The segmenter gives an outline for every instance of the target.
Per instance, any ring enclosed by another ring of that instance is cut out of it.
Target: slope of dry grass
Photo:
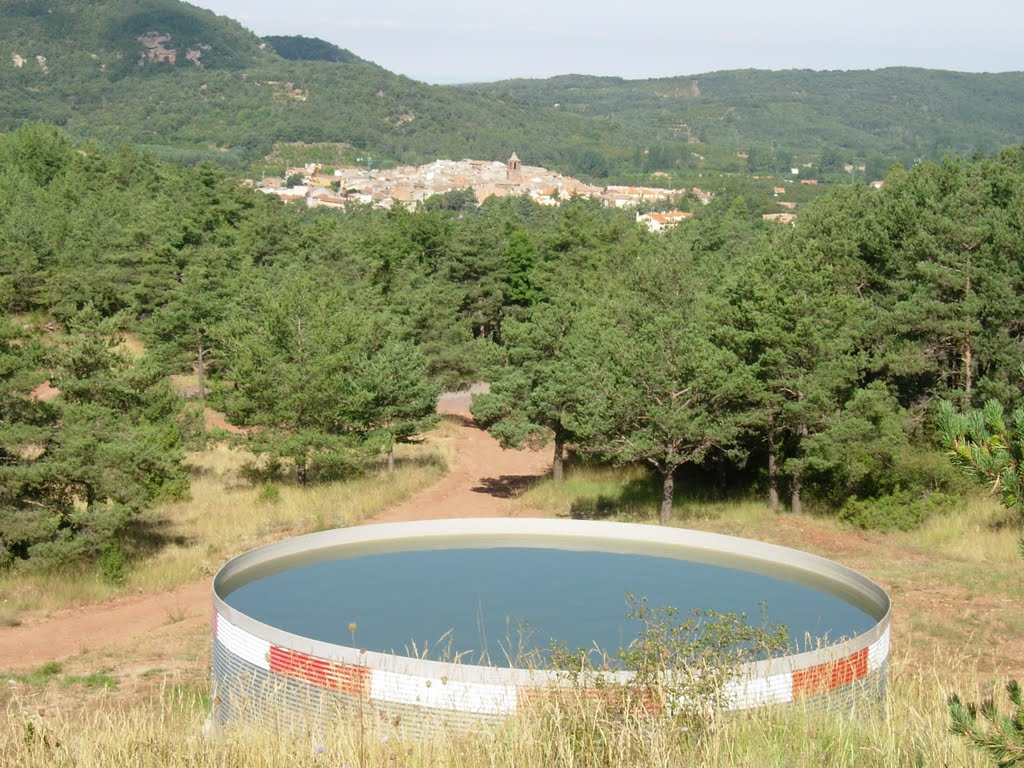
[[[426,444],[397,446],[395,472],[389,474],[381,467],[345,481],[302,487],[283,483],[270,493],[242,478],[241,468],[252,456],[222,443],[186,458],[192,474],[190,499],[161,505],[139,521],[139,554],[130,562],[124,584],[111,584],[98,569],[78,567],[56,572],[42,573],[20,570],[0,574],[0,626],[16,624],[24,611],[48,612],[65,607],[108,600],[128,592],[161,591],[211,574],[233,555],[277,538],[355,524],[398,502],[436,481],[446,470],[451,457],[452,428],[443,423]]]

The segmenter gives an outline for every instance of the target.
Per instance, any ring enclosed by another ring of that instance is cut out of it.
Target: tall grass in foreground
[[[263,722],[221,729],[204,736],[205,704],[200,696],[186,697],[168,690],[151,701],[125,705],[108,696],[75,713],[42,714],[29,700],[9,696],[0,726],[0,765],[32,767],[66,766],[80,768],[190,768],[197,766],[262,768],[327,767],[459,768],[481,766],[496,768],[667,768],[671,766],[829,768],[896,768],[902,766],[986,766],[986,761],[950,732],[945,699],[952,685],[966,686],[971,696],[978,682],[960,660],[936,657],[929,675],[909,671],[898,658],[893,661],[888,696],[881,712],[874,700],[846,709],[823,712],[795,707],[781,707],[720,716],[703,730],[690,729],[671,719],[618,713],[601,707],[593,698],[554,697],[537,701],[528,711],[490,726],[461,731],[447,730],[422,738],[408,738],[373,713],[348,712],[328,733],[298,730],[280,731]]]
[[[73,567],[49,573],[20,569],[0,574],[0,620],[15,624],[19,613],[30,610],[48,611],[72,605],[104,601],[125,593],[163,590],[213,574],[229,557],[268,541],[304,533],[356,524],[403,500],[437,480],[446,470],[452,458],[452,427],[443,423],[427,444],[396,446],[396,470],[388,475],[381,466],[348,480],[304,487],[284,484],[268,489],[243,479],[242,467],[252,456],[222,444],[186,457],[192,474],[190,499],[158,506],[137,522],[133,542],[137,550],[129,564],[123,584],[111,584],[96,567]]]

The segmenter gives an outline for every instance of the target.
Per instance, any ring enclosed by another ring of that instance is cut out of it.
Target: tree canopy
[[[414,439],[432,424],[437,392],[487,379],[492,390],[474,402],[473,412],[506,446],[553,444],[552,473],[576,457],[643,465],[662,490],[661,518],[669,520],[678,488],[763,495],[775,509],[809,504],[854,518],[858,505],[880,499],[922,500],[957,488],[934,440],[935,401],[949,400],[968,412],[997,397],[1010,414],[1022,405],[1017,373],[1024,356],[1024,280],[1018,258],[1024,246],[1024,151],[892,170],[883,189],[839,184],[802,210],[795,226],[766,225],[750,189],[736,184],[670,232],[651,234],[628,212],[578,198],[547,208],[524,198],[492,199],[477,207],[463,194],[416,210],[358,207],[332,212],[283,203],[240,185],[215,165],[170,165],[139,149],[77,145],[57,128],[30,126],[0,136],[0,301],[4,310],[0,540],[9,559],[62,551],[88,557],[126,536],[141,511],[182,488],[183,397],[168,389],[169,374],[196,378],[190,391],[230,414],[267,470],[310,483],[388,462],[395,444]],[[122,329],[138,335],[146,354],[128,357],[117,340]],[[61,394],[45,401],[31,394],[46,380]],[[985,438],[999,435],[994,414]]]

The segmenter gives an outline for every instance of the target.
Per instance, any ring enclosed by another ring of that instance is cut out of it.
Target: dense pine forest
[[[181,453],[205,439],[197,406],[211,404],[250,433],[241,439],[263,461],[252,471],[284,482],[313,483],[352,474],[430,425],[438,391],[489,380],[492,391],[474,402],[475,416],[508,445],[550,444],[556,476],[567,459],[647,466],[667,521],[676,493],[761,497],[774,509],[810,507],[868,528],[907,528],[957,504],[965,487],[936,442],[936,404],[976,407],[991,398],[1018,405],[1024,307],[1024,151],[1014,147],[994,156],[894,168],[882,189],[836,184],[792,226],[762,222],[742,195],[720,195],[673,231],[652,235],[629,213],[577,198],[552,209],[518,198],[490,199],[478,208],[435,203],[418,211],[354,208],[339,213],[286,204],[248,188],[213,165],[177,166],[127,146],[115,151],[77,143],[59,128],[34,124],[0,136],[0,301],[3,305],[0,459],[0,555],[6,564],[108,557],[132,535],[139,512],[189,490]],[[196,382],[186,395],[169,384],[174,374]]]

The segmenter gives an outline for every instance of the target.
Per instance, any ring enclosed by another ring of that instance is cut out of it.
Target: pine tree
[[[682,464],[701,464],[713,456],[739,458],[739,440],[747,426],[754,388],[750,368],[721,340],[714,303],[702,286],[701,268],[693,261],[654,250],[639,257],[633,273],[624,276],[621,288],[612,288],[582,313],[574,337],[574,358],[580,371],[581,403],[568,421],[583,450],[619,463],[641,463],[656,470],[662,480],[661,523],[668,524],[672,514],[675,472]]]
[[[989,400],[981,411],[958,413],[947,400],[939,404],[938,427],[943,442],[949,450],[953,463],[999,496],[1004,506],[1017,513],[1020,522],[1024,522],[1024,495],[1022,491],[1022,458],[1024,454],[1024,408],[1016,408],[1008,422],[1003,407],[998,401]],[[983,751],[1001,768],[1024,765],[1024,706],[1021,689],[1016,681],[1010,681],[1006,688],[1013,706],[1012,714],[1007,715],[1000,712],[991,698],[985,701],[978,707],[972,704],[965,706],[955,694],[948,699],[953,732],[964,736],[977,748]],[[1024,364],[1019,371],[1024,378]],[[1020,551],[1024,555],[1024,540]]]
[[[574,311],[560,302],[538,306],[527,321],[508,320],[503,327],[504,354],[502,364],[490,370],[490,392],[474,396],[472,414],[505,447],[539,447],[553,442],[552,479],[561,483],[566,446],[574,437],[568,423],[583,395],[579,386],[577,365],[571,354],[570,335],[575,318]]]
[[[391,472],[394,468],[394,448],[397,443],[408,443],[437,423],[436,407],[439,390],[437,382],[430,376],[426,359],[418,347],[411,342],[392,338],[387,340],[356,363],[354,374],[356,383],[361,393],[351,417],[354,426],[360,431],[371,446],[376,446],[385,454],[387,470]]]
[[[1016,408],[1008,421],[1001,403],[990,399],[980,411],[976,410],[959,414],[948,400],[939,404],[937,424],[943,444],[948,448],[953,463],[999,496],[1003,504],[1024,520],[1024,408]],[[1024,377],[1024,365],[1020,373]]]
[[[365,455],[358,429],[352,424],[352,412],[362,396],[352,374],[370,335],[369,320],[353,306],[352,298],[343,292],[318,284],[313,276],[295,269],[277,270],[250,284],[238,316],[231,319],[223,333],[227,374],[234,384],[224,408],[236,424],[257,427],[249,436],[249,446],[256,454],[268,456],[276,462],[287,461],[294,469],[297,480],[305,485],[312,469],[324,477],[349,473],[363,464]]]
[[[3,423],[0,429],[0,559],[31,559],[52,565],[96,557],[127,538],[133,521],[162,498],[179,496],[188,489],[187,477],[182,466],[181,430],[176,420],[180,403],[157,367],[150,359],[130,360],[121,352],[113,321],[104,319],[89,305],[74,318],[57,347],[41,349],[8,325],[3,335],[2,373],[6,386],[2,403]],[[34,386],[48,377],[60,394],[55,398],[41,403]]]
[[[987,699],[979,706],[972,704],[964,705],[957,695],[951,695],[948,701],[951,718],[951,730],[956,734],[966,737],[973,746],[986,754],[1001,768],[1024,765],[1024,699],[1021,688],[1016,680],[1012,680],[1005,686],[1013,708],[1012,714],[1003,714],[997,709],[994,699]]]

